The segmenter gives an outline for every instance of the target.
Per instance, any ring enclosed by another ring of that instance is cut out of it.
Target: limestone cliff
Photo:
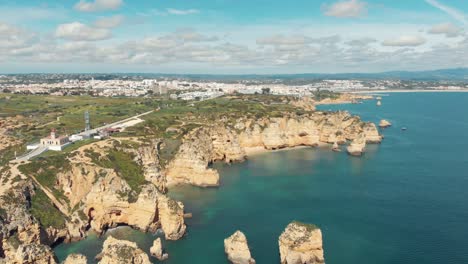
[[[154,240],[152,247],[150,248],[150,252],[152,256],[156,257],[158,260],[163,261],[167,259],[168,259],[169,255],[166,253],[164,253],[162,245],[161,238],[156,238],[158,239]]]
[[[291,222],[286,228],[284,232],[280,235],[279,240],[280,260],[281,264],[320,264],[325,263],[322,242],[322,231],[313,225],[296,222]]]
[[[246,236],[240,231],[236,231],[234,234],[224,240],[224,244],[225,252],[227,255],[229,261],[234,264],[256,264],[255,260],[252,258],[248,244]]]
[[[117,240],[111,236],[106,239],[103,245],[103,249],[101,253],[97,258],[100,259],[99,264],[151,264],[148,255],[138,247],[136,243],[124,240]]]
[[[184,235],[186,230],[186,226],[184,222],[184,205],[180,202],[174,200],[166,196],[162,196],[158,202],[159,220],[166,239],[171,240],[177,240]]]
[[[70,202],[70,207],[77,208],[74,214],[81,215],[81,219],[74,218],[67,227],[71,240],[81,239],[84,235],[81,231],[89,225],[94,231],[103,232],[107,229],[123,224],[128,225],[143,231],[154,230],[161,227],[168,237],[179,239],[185,232],[183,205],[179,201],[179,210],[161,210],[169,199],[159,190],[165,189],[165,179],[160,172],[157,152],[155,143],[145,144],[135,144],[135,149],[114,140],[106,140],[82,147],[75,152],[69,158],[71,169],[57,175],[57,182]],[[137,190],[129,185],[119,174],[116,169],[107,168],[102,165],[106,158],[109,151],[118,151],[132,154],[136,165],[142,167],[142,172],[146,180],[146,184],[139,186]],[[86,221],[81,221],[84,215]]]
[[[160,194],[154,185],[150,184],[144,186],[135,201],[131,201],[129,195],[132,195],[132,190],[125,181],[115,175],[109,174],[103,178],[100,178],[86,197],[84,201],[85,207],[85,212],[89,219],[91,228],[98,232],[102,232],[109,228],[115,227],[120,224],[126,224],[144,231],[155,225],[158,218],[157,213],[157,208],[158,198]]]
[[[32,183],[28,181],[24,181],[16,187],[11,189],[6,195],[1,197],[0,202],[2,210],[0,213],[0,259],[4,259],[6,263],[19,264],[27,263],[50,264],[58,263],[50,247],[41,243],[47,242],[44,237],[44,232],[39,223],[30,213],[30,200],[35,191]]]
[[[196,129],[184,137],[183,142],[178,152],[166,168],[165,173],[169,185],[185,183],[203,187],[219,185],[219,174],[208,166],[213,162],[218,161],[231,162],[244,160],[246,156],[246,150],[250,148],[260,148],[271,150],[301,146],[317,146],[321,144],[343,144],[364,137],[366,143],[379,143],[382,139],[375,124],[362,122],[359,117],[353,116],[346,112],[336,112],[332,113],[320,112],[314,112],[302,115],[288,114],[282,117],[261,118],[257,120],[251,119],[240,119],[232,127],[221,120],[209,126]]]

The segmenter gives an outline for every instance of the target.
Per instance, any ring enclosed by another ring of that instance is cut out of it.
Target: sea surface
[[[463,264],[468,262],[468,93],[394,93],[383,97],[382,106],[377,108],[375,101],[367,101],[362,104],[321,106],[322,110],[346,110],[361,116],[363,120],[375,122],[386,119],[392,122],[393,126],[381,132],[386,136],[382,144],[368,146],[367,152],[362,158],[350,157],[345,152],[335,153],[328,149],[310,148],[276,152],[252,156],[246,162],[232,165],[216,164],[221,173],[221,184],[219,188],[208,189],[185,187],[171,191],[170,195],[185,202],[187,212],[193,212],[193,219],[187,219],[188,233],[181,241],[162,241],[171,257],[164,263],[177,264],[217,264],[228,263],[224,253],[223,240],[237,230],[242,230],[247,236],[252,254],[259,264],[279,263],[278,237],[290,221],[297,220],[315,224],[321,228],[323,233],[326,264],[347,264],[351,263],[370,264],[420,263],[429,264]],[[70,253],[81,253],[86,255],[91,263],[95,263],[94,256],[100,252],[104,238],[109,235],[122,239],[136,241],[141,248],[148,252],[153,240],[161,234],[144,234],[126,227],[122,227],[111,231],[101,238],[91,234],[86,240],[75,243],[60,245],[54,249],[61,261]]]

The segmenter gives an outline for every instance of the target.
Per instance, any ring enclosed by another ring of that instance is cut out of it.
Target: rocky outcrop
[[[320,229],[313,225],[296,222],[291,222],[286,228],[284,232],[280,235],[279,240],[280,260],[281,264],[320,264],[325,263],[322,242],[322,234]]]
[[[180,147],[178,152],[167,168],[166,173],[167,180],[169,185],[182,183],[186,183],[202,187],[215,186],[219,186],[219,175],[216,170],[207,168],[208,164],[212,162],[213,142],[211,137],[207,129],[201,128],[193,131],[185,138],[184,142]]]
[[[382,139],[374,123],[363,123],[359,117],[353,116],[346,112],[336,112],[332,113],[320,112],[314,112],[301,115],[290,114],[280,117],[253,119],[246,118],[237,120],[234,124],[221,120],[209,126],[195,129],[184,137],[183,142],[178,152],[166,168],[165,172],[169,186],[182,183],[205,187],[219,185],[219,173],[208,166],[213,162],[218,161],[231,162],[244,160],[246,149],[255,148],[262,148],[270,150],[300,146],[316,146],[322,143],[335,144],[344,144],[364,135],[366,143],[379,143]]]
[[[146,181],[153,183],[161,192],[166,192],[166,179],[160,170],[158,153],[157,149],[156,142],[152,142],[151,144],[142,146],[137,149],[136,156],[137,161],[143,168]]]
[[[87,258],[84,256],[80,254],[70,254],[63,263],[64,264],[87,264]]]
[[[158,203],[159,219],[161,227],[165,235],[165,238],[169,240],[177,240],[183,236],[186,230],[186,226],[184,222],[184,205],[180,202],[174,200],[165,196],[163,196],[159,199]]]
[[[294,100],[290,102],[293,105],[299,108],[301,108],[307,111],[315,111],[316,109],[315,103],[316,104],[315,100],[310,97],[308,97],[304,96],[298,100]]]
[[[252,258],[246,237],[241,231],[236,231],[234,234],[224,240],[224,244],[225,252],[230,262],[234,264],[253,264],[257,262]]]
[[[347,148],[348,155],[349,154],[353,156],[361,156],[364,154],[366,145],[366,140],[365,136],[361,136],[353,140]]]
[[[161,243],[161,238],[156,238],[158,239],[154,240],[152,247],[150,248],[150,252],[152,256],[156,257],[158,260],[163,261],[167,259],[168,259],[169,255],[168,254],[163,252],[162,241]]]
[[[363,127],[363,132],[365,136],[366,140],[366,143],[380,143],[382,140],[383,139],[381,135],[380,135],[376,126],[374,123],[365,123],[365,124]]]
[[[0,218],[0,255],[5,259],[6,263],[32,263],[47,264],[57,263],[50,246],[41,244],[49,242],[44,237],[44,232],[39,223],[30,213],[30,200],[34,193],[34,187],[30,181],[22,181],[19,185],[12,189],[4,196],[0,197],[0,205],[1,209]]]
[[[384,119],[382,119],[379,123],[379,127],[382,128],[386,128],[392,126],[392,124],[388,121]]]
[[[133,191],[124,180],[114,174],[109,174],[103,178],[100,178],[86,198],[84,202],[85,206],[85,212],[89,219],[91,227],[98,232],[103,232],[108,228],[115,227],[120,224],[126,224],[141,230],[145,231],[155,225],[158,218],[157,211],[158,199],[160,194],[154,185],[148,184],[142,187],[141,191],[137,197],[131,197],[136,194]]]
[[[111,236],[106,239],[103,245],[103,249],[97,258],[100,259],[99,264],[151,264],[148,255],[138,247],[136,243],[124,240],[117,240]]]
[[[14,258],[10,259],[9,263],[14,264],[27,264],[31,263],[38,264],[54,264],[58,263],[58,262],[51,248],[45,245],[39,244],[26,244],[24,245],[20,245],[17,250]]]

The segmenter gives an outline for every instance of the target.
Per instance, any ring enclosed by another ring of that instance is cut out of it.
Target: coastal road
[[[133,116],[129,118],[122,120],[109,124],[93,129],[79,133],[79,134],[76,135],[85,136],[89,136],[96,133],[101,130],[104,129],[120,125],[129,121],[140,118],[141,117],[149,114],[155,111],[156,110],[152,110],[147,112]],[[30,160],[32,158],[39,155],[48,150],[49,149],[45,146],[40,146],[40,144],[37,148],[23,155],[16,158],[16,159],[9,161],[13,163]]]
[[[136,119],[149,114],[155,111],[156,110],[152,110],[147,112],[122,120],[109,124],[99,127],[86,131],[84,131],[76,135],[84,136],[86,137],[87,136],[89,137],[90,135],[98,133],[101,130],[112,127],[117,126],[121,124],[125,123],[134,119]]]

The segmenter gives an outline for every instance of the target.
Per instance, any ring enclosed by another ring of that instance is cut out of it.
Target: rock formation
[[[44,230],[41,227],[39,223],[30,213],[30,205],[29,201],[34,192],[34,187],[30,181],[24,181],[14,188],[10,189],[8,193],[0,198],[1,211],[0,212],[0,258],[3,258],[7,263],[18,264],[28,263],[49,264],[58,263],[51,248],[47,245],[42,244]]]
[[[156,238],[158,239],[154,240],[152,247],[150,248],[150,252],[152,256],[156,257],[158,260],[163,261],[167,259],[168,259],[169,255],[168,254],[163,252],[162,241],[161,243],[161,238]]]
[[[366,143],[380,143],[382,140],[382,136],[380,135],[376,126],[374,123],[365,123],[365,124],[363,128],[363,132],[365,136],[366,140]]]
[[[364,136],[365,143],[379,143],[382,139],[375,124],[362,122],[358,117],[352,116],[347,112],[336,112],[332,113],[320,112],[315,112],[307,114],[299,115],[291,114],[280,117],[253,119],[246,118],[238,120],[232,124],[221,121],[206,127],[197,128],[185,136],[178,152],[165,170],[168,185],[183,184],[190,184],[198,186],[219,186],[219,175],[216,170],[209,168],[210,163],[217,161],[231,162],[244,160],[246,155],[246,149],[255,148],[262,148],[270,150],[300,146],[316,146],[322,143],[335,144],[342,144]],[[361,148],[359,152],[363,152],[365,148]]]
[[[138,247],[136,243],[124,240],[119,240],[114,238],[111,236],[106,239],[103,245],[103,249],[101,253],[97,257],[100,261],[97,263],[102,264],[151,264],[148,255],[142,250]]]
[[[392,124],[388,121],[384,119],[382,119],[379,123],[379,127],[384,128],[390,127]]]
[[[70,170],[60,173],[57,177],[57,182],[69,200],[71,207],[79,207],[78,211],[87,218],[86,222],[81,223],[76,219],[72,219],[75,226],[67,226],[73,238],[80,239],[85,235],[80,231],[88,225],[97,232],[102,232],[109,228],[115,227],[122,224],[128,225],[143,231],[154,230],[161,227],[168,238],[177,239],[184,235],[185,230],[183,204],[175,201],[179,209],[165,210],[168,200],[160,190],[165,190],[165,179],[160,172],[157,152],[154,141],[150,144],[144,144],[134,149],[124,148],[118,150],[131,153],[135,156],[135,162],[143,167],[143,171],[147,184],[140,187],[138,191],[132,189],[126,181],[117,174],[115,170],[101,167],[92,157],[99,159],[106,156],[107,151],[123,145],[113,140],[106,140],[85,146],[77,150],[70,159]],[[171,217],[171,213],[176,214]]]
[[[45,245],[39,244],[26,244],[24,245],[20,245],[16,251],[16,253],[13,259],[10,259],[9,263],[14,264],[34,263],[35,264],[54,264],[58,263],[58,262],[51,248]]]
[[[87,258],[85,256],[78,254],[70,254],[63,263],[64,264],[87,264]]]
[[[184,205],[180,202],[174,200],[163,195],[158,202],[159,220],[166,239],[171,240],[177,240],[185,234],[186,226],[184,222]]]
[[[234,234],[224,240],[224,244],[225,252],[230,262],[234,264],[254,264],[255,262],[251,255],[246,237],[241,231],[236,231]]]
[[[157,154],[156,142],[151,143],[153,144],[139,147],[137,151],[137,160],[139,164],[143,167],[145,179],[149,182],[153,183],[161,192],[166,192],[166,179],[162,174],[160,170],[158,152]]]
[[[279,238],[279,242],[280,258],[281,264],[320,264],[325,263],[324,258],[324,254],[322,244],[322,234],[320,229],[313,225],[296,222],[291,222],[286,228]]]
[[[365,136],[360,136],[352,141],[350,145],[347,148],[347,153],[353,156],[362,156],[365,151],[366,144],[366,140]]]

